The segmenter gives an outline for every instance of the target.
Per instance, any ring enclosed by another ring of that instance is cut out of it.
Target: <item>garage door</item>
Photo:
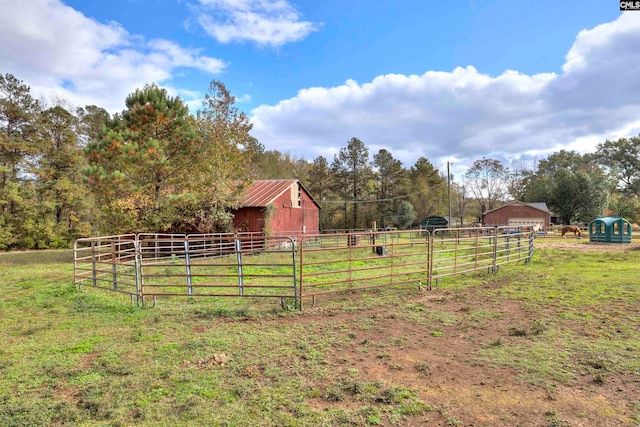
[[[538,225],[542,228],[544,228],[545,222],[544,223],[544,218],[541,217],[537,218],[509,218],[508,226],[521,226]]]

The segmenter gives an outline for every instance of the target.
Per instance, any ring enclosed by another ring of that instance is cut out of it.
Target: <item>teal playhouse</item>
[[[632,230],[630,222],[622,218],[614,217],[604,217],[593,220],[589,225],[590,242],[603,243],[618,243],[622,244],[631,243],[632,239]]]

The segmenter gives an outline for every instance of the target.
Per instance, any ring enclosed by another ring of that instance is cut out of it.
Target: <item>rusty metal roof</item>
[[[240,205],[244,207],[265,207],[272,202],[284,192],[290,188],[298,180],[292,179],[279,179],[275,180],[258,180],[251,183],[247,189]]]
[[[274,201],[286,191],[290,189],[295,183],[299,183],[300,187],[304,190],[318,207],[320,207],[310,194],[297,179],[276,179],[274,180],[261,180],[253,181],[247,188],[241,201],[240,206],[245,207],[265,207]]]

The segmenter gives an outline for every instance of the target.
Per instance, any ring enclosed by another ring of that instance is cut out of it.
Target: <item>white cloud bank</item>
[[[19,79],[29,83],[34,96],[56,97],[66,99],[76,105],[96,104],[110,111],[120,111],[127,95],[147,82],[166,82],[178,68],[187,67],[210,73],[219,73],[226,66],[222,60],[201,55],[198,50],[188,49],[166,40],[145,40],[129,33],[117,23],[99,23],[57,0],[4,0],[0,21],[0,69],[3,73],[10,72]]]
[[[197,21],[208,34],[222,43],[251,41],[259,45],[278,47],[287,43],[299,41],[315,30],[314,24],[308,21],[301,21],[299,15],[292,5],[284,0],[197,0],[199,5],[196,9]]]
[[[624,13],[616,20],[579,33],[566,58],[562,73],[527,75],[511,70],[494,77],[480,73],[472,66],[447,72],[430,71],[420,75],[387,74],[363,84],[350,80],[338,87],[302,89],[295,98],[284,100],[273,106],[264,105],[252,110],[253,133],[267,148],[276,147],[279,151],[310,160],[322,154],[330,161],[352,136],[361,139],[370,149],[371,155],[381,148],[388,149],[408,167],[422,155],[438,167],[451,160],[465,170],[478,158],[491,157],[505,161],[530,156],[543,157],[562,148],[582,152],[593,151],[597,142],[640,133],[640,43],[640,21],[633,13]]]
[[[616,20],[579,33],[567,55],[561,73],[526,75],[512,70],[495,77],[483,74],[471,66],[447,72],[429,71],[421,75],[387,74],[361,84],[349,79],[344,85],[330,88],[314,87],[301,90],[297,96],[272,106],[264,105],[253,110],[254,135],[266,146],[309,161],[322,154],[330,161],[351,137],[358,137],[369,147],[371,154],[384,147],[410,167],[422,155],[438,167],[451,160],[459,169],[484,156],[504,160],[529,156],[541,157],[564,148],[583,152],[592,151],[599,141],[640,134],[640,43],[640,20],[636,13],[623,13]],[[4,0],[0,21],[0,73],[10,72],[30,85],[34,95],[68,100],[78,106],[94,103],[111,111],[120,111],[126,95],[150,81],[162,83],[192,106],[199,106],[199,94],[172,85],[171,77],[182,68],[189,68],[216,74],[226,66],[222,60],[202,55],[195,49],[188,49],[168,40],[147,40],[129,32],[116,23],[100,23],[65,5],[59,0]],[[303,21],[285,0],[199,0],[199,12],[207,13],[212,22],[225,23],[242,29],[243,39],[274,46],[304,37],[314,30],[313,25]],[[225,36],[218,34],[221,40],[239,40],[232,30]]]

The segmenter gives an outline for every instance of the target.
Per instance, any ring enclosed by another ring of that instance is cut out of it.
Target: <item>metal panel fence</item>
[[[142,234],[80,239],[75,243],[74,282],[79,286],[90,286],[128,293],[140,306],[160,296],[273,297],[293,301],[297,307],[302,308],[303,299],[315,302],[317,296],[349,291],[355,291],[387,286],[410,285],[428,289],[445,277],[481,270],[496,272],[500,265],[516,262],[529,262],[533,254],[534,233],[518,227],[474,227],[436,230],[432,232],[421,230],[375,232],[368,230],[346,233],[305,235],[297,239],[290,237],[269,237],[256,233],[182,235],[168,234]]]
[[[137,242],[136,235],[129,235],[107,236],[88,239],[79,239],[74,244],[74,283],[79,286],[86,285],[129,294],[136,298],[140,292],[138,279],[139,273]]]
[[[173,237],[146,235],[139,235],[141,296],[154,298],[158,296],[236,296],[297,298],[296,273],[296,255],[295,246],[292,239],[287,237],[269,237],[254,235],[214,234],[216,235],[195,235],[181,236],[182,246],[173,247]],[[159,258],[155,248],[172,247],[172,251]]]
[[[532,231],[524,230],[520,227],[474,227],[470,228],[444,229],[434,230],[431,242],[431,249],[429,287],[443,277],[486,269],[490,272],[497,272],[501,265],[519,261],[530,262],[533,252],[534,235]]]
[[[384,232],[362,231],[364,232],[325,234],[305,237],[301,240],[300,263],[300,277],[301,295],[305,298],[310,297],[314,303],[317,296],[338,292],[351,291],[411,283],[419,287],[422,283],[427,287],[430,249],[429,236],[424,236],[418,231],[404,231]]]

